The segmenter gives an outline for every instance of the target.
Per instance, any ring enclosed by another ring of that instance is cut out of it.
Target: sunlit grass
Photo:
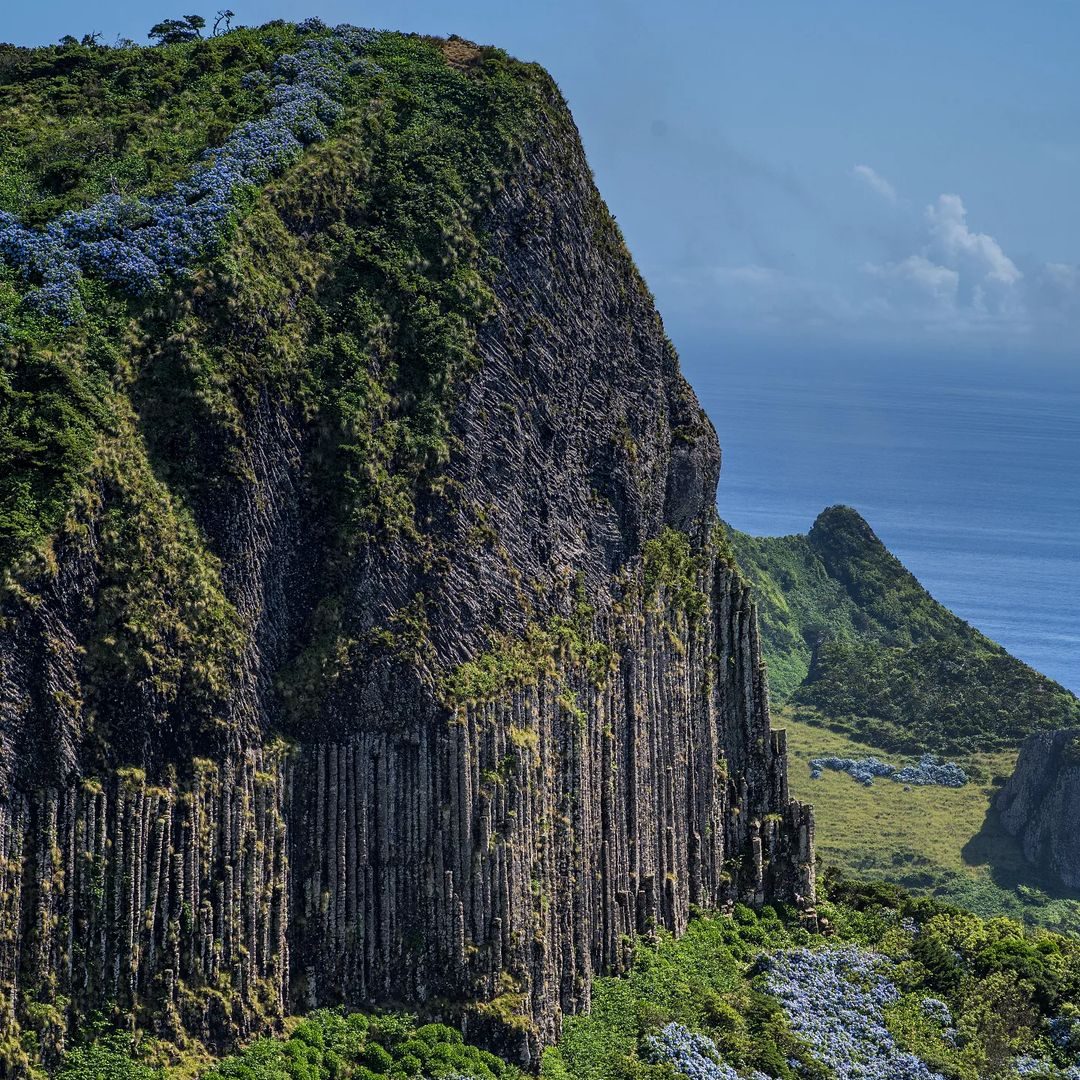
[[[1080,896],[1056,892],[1027,864],[1016,841],[1002,832],[990,807],[1001,778],[1011,774],[1016,758],[1016,750],[972,755],[958,760],[973,778],[964,788],[915,787],[910,790],[885,778],[866,788],[844,773],[826,771],[818,781],[810,779],[809,759],[827,754],[856,758],[873,755],[898,764],[910,760],[878,749],[831,730],[797,721],[785,710],[778,710],[773,723],[788,730],[791,792],[796,798],[815,805],[818,854],[826,865],[836,866],[849,876],[891,881],[918,893],[930,894],[987,915],[1006,914],[1039,924],[1080,933]]]

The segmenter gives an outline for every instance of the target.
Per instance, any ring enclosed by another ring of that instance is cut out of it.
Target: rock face
[[[150,583],[115,555],[118,531],[143,512],[106,470],[54,543],[48,568],[5,593],[0,640],[0,1006],[3,1025],[34,1025],[46,1053],[62,1044],[66,1025],[102,1007],[180,1042],[190,1035],[220,1046],[312,1004],[402,1002],[459,1017],[472,1031],[529,1062],[558,1031],[561,1014],[587,1007],[592,975],[623,968],[635,935],[685,927],[691,906],[814,900],[812,810],[789,799],[783,734],[772,730],[753,599],[718,530],[713,502],[721,462],[715,434],[684,379],[650,298],[596,192],[572,123],[547,83],[533,133],[480,218],[478,263],[489,268],[494,316],[476,325],[475,362],[448,395],[448,457],[412,485],[416,511],[407,530],[370,530],[343,548],[322,523],[312,475],[327,468],[318,419],[286,395],[236,384],[228,431],[163,429],[169,402],[155,380],[190,339],[241,340],[252,351],[276,349],[305,311],[353,286],[344,270],[323,268],[320,283],[289,281],[282,324],[245,323],[243,310],[214,308],[214,281],[204,282],[181,339],[143,341],[145,369],[130,392],[132,437],[155,464],[144,489],[187,508],[173,536],[162,533]],[[100,628],[105,608],[160,627],[152,670],[125,676]],[[286,189],[272,208],[301,260],[319,236]],[[401,377],[379,438],[396,438],[401,416],[427,406]],[[230,636],[222,647],[201,621],[218,604]],[[208,552],[196,568],[184,563],[185,544]]]
[[[1020,840],[1026,858],[1072,890],[1080,890],[1080,729],[1035,733],[1024,742],[1014,773],[997,797],[996,806],[1005,829]]]

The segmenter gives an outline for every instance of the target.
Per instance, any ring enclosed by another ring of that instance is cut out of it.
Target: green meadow
[[[860,758],[872,755],[899,765],[912,758],[887,753],[828,727],[798,719],[787,709],[775,710],[774,726],[787,728],[790,759],[790,780],[793,796],[815,805],[818,853],[823,865],[836,867],[846,875],[896,883],[918,894],[931,895],[987,916],[1006,914],[1033,924],[1080,934],[1080,899],[1057,890],[1027,864],[1017,842],[1002,831],[992,809],[992,797],[1013,768],[1017,754],[1014,750],[975,754],[955,759],[967,770],[972,781],[960,790],[937,787],[911,788],[883,778],[867,788],[844,773],[826,771],[818,781],[810,778],[809,760],[826,755]]]

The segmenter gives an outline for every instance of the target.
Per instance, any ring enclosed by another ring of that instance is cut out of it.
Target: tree
[[[198,15],[187,15],[180,19],[166,19],[153,26],[147,35],[151,39],[157,39],[157,44],[172,44],[202,37],[202,30],[206,24],[204,18]]]
[[[229,9],[218,10],[213,27],[213,35],[216,36],[221,32],[228,32],[231,28],[231,21],[236,13]],[[222,23],[224,23],[224,31],[218,30]]]

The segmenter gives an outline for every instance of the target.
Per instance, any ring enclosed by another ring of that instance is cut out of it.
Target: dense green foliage
[[[482,1080],[511,1080],[521,1073],[493,1055],[464,1043],[459,1031],[437,1023],[418,1026],[411,1018],[393,1015],[373,1016],[362,1014],[343,1015],[323,1010],[306,1017],[287,1040],[261,1039],[242,1052],[202,1074],[201,1080],[362,1080],[453,1077],[467,1076]]]
[[[836,723],[877,746],[910,752],[932,749],[953,753],[1013,746],[1033,730],[1080,723],[1080,702],[1063,688],[1028,667],[936,602],[884,546],[857,513],[845,507],[832,507],[820,516],[807,536],[757,538],[729,531],[739,564],[755,586],[771,688],[779,701],[791,701],[804,719]]]
[[[667,1066],[649,1065],[643,1039],[673,1020],[714,1037],[728,1062],[742,1068],[756,1067],[778,1078],[824,1076],[792,1033],[778,1004],[758,987],[753,978],[754,960],[762,950],[808,944],[812,937],[768,907],[760,915],[740,905],[731,919],[700,916],[692,920],[685,936],[679,939],[663,933],[654,944],[640,944],[631,971],[625,978],[605,978],[595,981],[591,1014],[568,1019],[559,1046],[545,1054],[542,1071],[543,1080],[600,1080],[674,1076]]]
[[[158,194],[184,176],[206,146],[217,146],[238,123],[256,116],[266,107],[266,83],[244,76],[268,69],[276,57],[294,47],[299,38],[291,24],[280,23],[259,29],[238,29],[224,35],[161,48],[113,48],[75,43],[32,49],[0,44],[0,210],[11,211],[30,224],[45,224],[64,210],[84,207],[103,194]]]
[[[892,886],[826,880],[830,901],[824,905],[838,936],[896,959],[893,977],[905,996],[889,1018],[890,1026],[909,1048],[946,1076],[972,1080],[1014,1075],[1013,1062],[1019,1056],[1028,1055],[1065,1064],[1053,1046],[1050,1021],[1080,1016],[1080,940],[1044,930],[1028,930],[1010,918],[986,919],[930,899],[913,897]],[[918,1014],[917,1002],[930,994],[945,1001],[951,1009],[957,1034],[954,1042],[942,1038],[940,1031]]]
[[[388,645],[343,623],[343,574],[359,547],[405,541],[405,551],[423,568],[435,558],[418,526],[417,501],[449,498],[438,477],[450,451],[449,413],[456,387],[475,361],[475,333],[494,308],[481,224],[541,111],[557,100],[552,83],[538,67],[516,63],[497,50],[385,32],[349,78],[345,117],[282,178],[244,195],[226,241],[188,282],[135,301],[89,276],[79,284],[87,318],[67,327],[20,305],[21,282],[0,268],[0,321],[10,328],[0,372],[0,567],[8,587],[21,591],[51,569],[59,544],[80,541],[101,512],[113,515],[115,544],[98,553],[105,573],[140,611],[164,613],[164,619],[124,620],[112,606],[103,610],[89,654],[91,670],[164,682],[176,700],[177,680],[179,653],[191,647],[210,660],[198,700],[212,699],[220,658],[238,655],[245,631],[221,597],[218,563],[199,526],[217,513],[224,493],[250,483],[258,452],[251,424],[262,400],[282,401],[310,432],[308,503],[320,590],[304,653],[294,657],[278,679],[285,705],[292,713],[310,713],[361,651]],[[80,45],[0,52],[0,142],[5,148],[0,204],[33,222],[112,190],[152,193],[167,187],[236,123],[260,112],[265,94],[250,76],[297,42],[296,28],[280,23],[152,48],[107,49]],[[99,151],[80,159],[49,145],[49,135],[83,146],[82,130]],[[422,624],[422,598],[418,599],[407,630]],[[160,538],[182,536],[183,547],[161,549]],[[61,177],[51,164],[71,158]]]
[[[759,958],[763,953],[808,945],[813,948],[853,944],[894,960],[890,973],[902,996],[888,1011],[887,1024],[899,1044],[951,1080],[985,1080],[1015,1076],[1013,1061],[1024,1053],[1054,1059],[1049,1020],[1080,1015],[1080,942],[1045,931],[1029,931],[1010,919],[987,920],[928,899],[914,898],[891,886],[859,885],[831,880],[820,910],[829,920],[829,936],[806,933],[786,914],[737,908],[733,918],[698,916],[680,941],[663,935],[653,946],[639,946],[632,972],[625,978],[596,981],[591,1015],[568,1019],[560,1044],[545,1055],[542,1071],[545,1080],[620,1080],[672,1076],[669,1067],[652,1064],[645,1038],[672,1020],[713,1037],[724,1060],[742,1070],[755,1067],[774,1077],[828,1075],[793,1034],[784,1012],[765,991]],[[920,1004],[928,997],[944,1000],[952,1013],[956,1039],[944,1037],[941,1026],[930,1022]]]
[[[347,1014],[321,1009],[302,1020],[286,1039],[260,1038],[240,1052],[198,1073],[200,1080],[365,1080],[458,1077],[467,1076],[476,1080],[514,1080],[522,1074],[493,1055],[464,1042],[459,1031],[441,1024],[418,1025],[413,1017],[397,1014]],[[57,1080],[166,1080],[167,1070],[140,1060],[131,1036],[109,1035],[69,1051],[55,1076]]]
[[[1073,696],[1000,648],[975,640],[928,641],[907,649],[884,649],[869,643],[823,643],[812,679],[795,694],[795,701],[829,717],[841,717],[866,740],[879,745],[914,750],[932,746],[951,753],[1016,745],[1026,734],[1042,728],[1070,726],[1080,721],[1080,707]]]
[[[685,611],[690,618],[700,617],[706,609],[708,598],[701,588],[699,578],[707,558],[703,552],[695,552],[686,534],[666,526],[659,536],[645,543],[643,553],[645,590],[650,597],[663,587],[676,608]]]

